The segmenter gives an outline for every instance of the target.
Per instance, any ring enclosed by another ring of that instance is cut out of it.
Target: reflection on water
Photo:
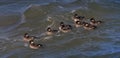
[[[120,1],[116,0],[111,0],[107,1],[101,0],[55,0],[48,1],[50,0],[45,0],[41,1],[41,0],[34,1],[26,0],[27,1],[21,0],[22,1],[13,0],[9,1],[5,0],[1,0],[0,5],[0,45],[1,43],[0,50],[0,58],[40,58],[38,57],[45,58],[91,58],[120,58],[119,53],[120,55],[120,35],[119,37],[120,31],[120,22],[120,10]],[[53,28],[57,29],[58,25],[59,27],[59,22],[63,21],[66,23],[73,25],[73,23],[71,17],[72,17],[74,13],[85,16],[86,17],[86,21],[88,21],[89,18],[94,17],[98,20],[101,20],[105,22],[99,26],[98,25],[98,29],[89,31],[85,30],[82,28],[74,28],[71,32],[67,33],[61,33],[61,32],[55,35],[49,36],[45,35],[46,28],[50,26]],[[25,32],[27,32],[31,34],[29,35],[34,35],[38,37],[39,37],[38,42],[44,44],[45,48],[42,48],[37,50],[33,50],[29,48],[27,43],[24,43],[22,39]]]

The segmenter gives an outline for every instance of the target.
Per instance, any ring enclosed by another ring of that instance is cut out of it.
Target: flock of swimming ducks
[[[76,28],[81,27],[82,27],[87,30],[93,30],[97,28],[97,24],[98,25],[102,23],[102,21],[98,21],[93,18],[92,18],[88,21],[91,21],[89,23],[84,21],[85,17],[83,16],[79,16],[78,14],[74,14],[72,18],[74,22],[74,24]],[[64,22],[60,22],[58,29],[60,30],[55,30],[50,27],[47,28],[46,33],[48,35],[52,35],[58,33],[60,31],[64,33],[66,33],[71,31],[73,27],[69,24],[65,24]],[[42,47],[44,46],[41,44],[39,44],[35,43],[34,39],[37,38],[35,36],[31,36],[27,33],[25,33],[24,36],[23,40],[26,42],[29,42],[29,47],[33,49],[38,49]]]

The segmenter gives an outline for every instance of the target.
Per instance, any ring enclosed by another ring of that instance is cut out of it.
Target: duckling
[[[38,44],[33,41],[35,40],[30,40],[29,43],[29,47],[32,49],[38,49],[42,47],[44,46],[42,44]]]
[[[82,27],[84,23],[85,22],[77,21],[75,23],[75,27]]]
[[[89,30],[96,29],[97,27],[88,23],[85,23],[84,25],[84,29]]]
[[[83,16],[78,16],[78,14],[74,14],[73,18],[71,18],[75,21],[74,22],[83,20],[85,17]]]
[[[93,25],[98,25],[102,23],[102,21],[95,21],[95,19],[93,18],[90,19],[90,24]]]
[[[53,30],[49,27],[48,26],[46,34],[48,35],[52,35],[58,32],[58,30]]]
[[[27,32],[26,34],[25,32],[23,40],[26,42],[30,42],[29,41],[34,39],[35,38],[37,37],[33,36],[29,36]]]
[[[64,22],[60,22],[59,30],[65,33],[70,32],[72,30],[72,26],[70,25],[65,25]]]

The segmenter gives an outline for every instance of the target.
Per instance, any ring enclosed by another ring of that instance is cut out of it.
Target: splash
[[[50,26],[49,24],[47,28],[53,26],[55,23],[55,21],[51,19],[53,18],[49,16],[47,18],[48,23],[49,22],[51,22]]]

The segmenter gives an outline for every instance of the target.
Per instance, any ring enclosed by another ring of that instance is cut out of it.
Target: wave
[[[60,1],[56,0],[52,0],[52,2],[48,1],[50,0],[45,0],[44,3],[36,1],[35,1],[28,3],[28,1],[24,2],[25,1],[20,1],[12,4],[4,5],[0,6],[0,12],[2,12],[2,14],[0,14],[0,22],[3,22],[4,20],[3,29],[0,25],[0,33],[1,31],[0,38],[0,43],[5,45],[4,47],[0,47],[1,52],[5,52],[0,54],[1,58],[13,57],[17,55],[20,58],[28,58],[32,57],[34,58],[34,56],[37,58],[41,57],[44,58],[58,58],[56,57],[66,58],[72,56],[75,58],[74,56],[78,57],[78,58],[82,56],[92,57],[97,56],[111,55],[120,52],[119,41],[119,17],[119,12],[117,13],[106,12],[105,10],[108,9],[112,9],[110,8],[106,8],[100,6],[108,6],[112,3],[104,4],[103,0],[71,0],[73,1],[63,0]],[[96,17],[100,16],[104,18],[106,23],[97,27],[99,28],[93,31],[87,31],[81,28],[75,29],[71,32],[69,33],[65,33],[59,32],[61,33],[51,36],[47,36],[45,33],[47,27],[57,28],[59,24],[59,22],[63,21],[72,25],[73,23],[71,17],[74,13],[77,13],[81,15],[86,15],[87,19],[89,17]],[[38,37],[40,37],[39,43],[43,43],[47,45],[46,46],[44,49],[37,50],[33,50],[29,49],[28,44],[23,45],[22,39],[23,33],[24,33],[27,32],[33,35],[36,35],[36,33]],[[12,48],[8,47],[9,45],[11,46],[12,44]],[[3,19],[2,18],[3,16],[7,18]],[[14,18],[14,16],[16,17],[18,18]],[[100,9],[100,13],[99,11],[99,8]],[[114,28],[110,28],[113,27],[114,25]],[[119,1],[117,0],[118,2],[119,4]],[[101,7],[97,8],[99,6]],[[102,8],[103,11],[101,11]],[[101,15],[101,14],[105,14],[103,15]],[[116,10],[111,10],[114,11]]]
[[[15,22],[10,22],[15,24],[11,24],[9,27],[9,23],[7,26],[6,24],[9,20],[9,19],[3,19],[8,21],[5,21],[3,25],[5,26],[0,28],[2,28],[0,32],[6,32],[14,29],[20,25],[25,22],[25,17],[22,13],[21,16],[21,18],[15,20],[18,20]],[[11,20],[13,19],[10,19],[10,21]],[[9,15],[8,14],[8,16],[9,16]],[[2,21],[2,20],[1,19],[1,21]]]

